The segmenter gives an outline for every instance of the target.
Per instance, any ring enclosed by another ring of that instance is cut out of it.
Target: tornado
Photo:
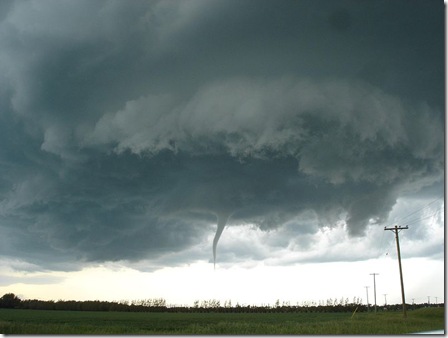
[[[216,261],[216,252],[217,244],[221,235],[230,215],[230,213],[218,213],[217,216],[217,228],[213,241],[213,249],[214,267],[215,269]]]

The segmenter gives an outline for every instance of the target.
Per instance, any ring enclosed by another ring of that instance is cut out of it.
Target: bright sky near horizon
[[[339,298],[366,298],[366,285],[373,304],[373,273],[377,273],[377,304],[402,302],[394,234],[383,227],[409,225],[400,235],[407,303],[444,300],[444,186],[445,152],[444,1],[262,0],[111,1],[4,0],[0,4],[0,210],[0,295],[12,292],[25,299],[125,300],[165,297],[168,303],[192,305],[195,300],[220,299],[242,304],[274,304],[277,299],[293,304]]]

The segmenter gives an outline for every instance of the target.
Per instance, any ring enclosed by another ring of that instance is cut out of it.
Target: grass
[[[262,335],[299,334],[402,334],[440,329],[444,329],[444,308],[426,308],[408,312],[408,318],[404,320],[402,312],[358,313],[352,318],[352,313],[172,313],[153,313],[50,311],[38,310],[0,309],[0,333],[7,334],[175,334],[181,335],[188,334],[203,334],[210,335],[217,334],[236,335],[253,334]]]

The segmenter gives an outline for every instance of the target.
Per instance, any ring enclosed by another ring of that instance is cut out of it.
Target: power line
[[[423,206],[421,208],[417,209],[409,214],[399,218],[395,221],[403,221],[408,217],[419,212],[420,211],[426,208],[430,205],[442,199],[442,197],[439,197]]]
[[[424,217],[421,217],[414,219],[411,220],[407,222],[406,221],[407,225],[410,225],[418,223],[422,221],[423,220],[433,217],[438,214],[438,213],[442,211],[442,208],[439,209],[435,211],[431,214]]]
[[[426,215],[421,215],[421,216],[410,219],[406,222],[406,226],[413,225],[436,216],[439,213],[444,209],[444,205],[443,205],[435,210],[431,210],[431,213]],[[432,204],[442,199],[443,198],[438,198],[428,203],[422,207],[413,212],[398,219],[399,220],[403,222],[412,215],[427,208]],[[390,248],[392,244],[390,241],[387,247],[386,251],[386,255],[390,254],[389,253]],[[399,224],[399,223],[395,224],[400,227],[402,227],[403,223]],[[385,245],[381,244],[381,250],[384,251],[383,249]],[[383,243],[383,235],[382,238],[381,242]],[[430,211],[430,209],[427,210]]]
[[[402,223],[406,223],[409,225],[410,223],[421,219],[421,217],[414,218],[410,219],[407,219],[411,216],[414,215],[419,212],[424,210],[424,209],[429,207],[432,204],[442,199],[441,197],[438,198],[428,203],[422,207],[410,213],[395,220],[395,223],[399,226],[404,224]],[[441,206],[443,207],[438,208],[434,213],[435,214],[445,207]]]

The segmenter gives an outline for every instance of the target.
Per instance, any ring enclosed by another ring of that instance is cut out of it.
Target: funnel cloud
[[[217,219],[217,228],[213,241],[213,252],[214,268],[216,264],[216,251],[218,242],[221,235],[227,222],[229,216],[230,215],[221,213],[222,214],[218,214]]]

